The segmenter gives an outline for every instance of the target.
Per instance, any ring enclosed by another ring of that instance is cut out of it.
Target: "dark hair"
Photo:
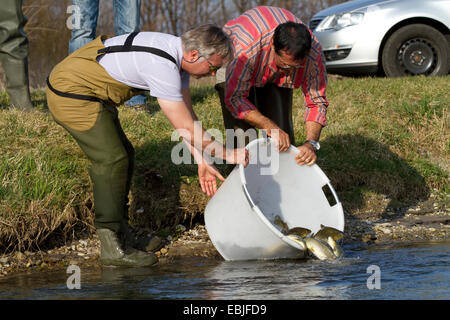
[[[304,24],[292,22],[287,22],[277,26],[274,33],[273,40],[274,45],[276,54],[280,54],[280,50],[285,50],[297,60],[302,59],[306,56],[311,48],[311,35],[309,30]]]

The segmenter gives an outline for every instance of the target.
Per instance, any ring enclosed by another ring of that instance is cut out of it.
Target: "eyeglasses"
[[[276,63],[279,68],[286,69],[297,69],[305,67],[301,64],[297,65],[290,65],[286,64],[282,61],[280,56],[278,55],[276,55],[278,61]]]
[[[206,62],[207,61],[209,65],[209,70],[210,72],[214,72],[221,68],[221,66],[216,66],[211,63],[206,57],[202,56],[199,56],[205,58]]]
[[[285,64],[281,66],[279,64],[278,66],[279,68],[286,69],[296,69],[303,68],[303,66],[301,65],[285,65]]]

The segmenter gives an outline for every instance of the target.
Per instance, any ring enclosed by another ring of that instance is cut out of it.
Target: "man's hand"
[[[304,165],[305,164],[310,166],[314,164],[317,160],[317,156],[314,148],[312,144],[307,142],[297,148],[300,152],[295,157],[296,162],[300,165]],[[311,121],[307,121],[305,125],[306,125],[306,140],[311,140],[318,141],[321,133],[322,125],[316,122]]]
[[[279,128],[275,129],[266,129],[268,136],[270,136],[274,141],[276,147],[279,152],[284,152],[288,150],[291,144],[290,145],[290,140],[289,136],[286,132]]]
[[[268,136],[269,136],[273,139],[276,146],[279,152],[283,152],[288,150],[290,146],[290,139],[288,134],[280,128],[270,119],[261,114],[258,110],[253,110],[248,112],[245,118],[245,120],[253,126],[266,131]]]
[[[220,179],[221,181],[225,181],[225,179],[216,168],[213,164],[209,165],[205,161],[198,164],[198,174],[202,191],[211,197],[216,193],[217,189],[217,179]]]
[[[312,165],[316,162],[317,158],[314,148],[310,143],[306,143],[301,146],[297,147],[300,152],[296,155],[295,159],[298,165],[303,165],[305,164],[310,166]]]
[[[206,161],[201,161],[198,165],[198,174],[202,191],[211,197],[216,193],[217,189],[217,179],[225,182],[225,179],[220,173],[214,165],[210,164]],[[247,149],[243,148],[233,149],[227,150],[226,155],[226,160],[232,163],[238,164],[242,164],[247,167],[249,160],[249,153]]]

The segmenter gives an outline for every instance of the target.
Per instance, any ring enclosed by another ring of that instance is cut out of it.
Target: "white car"
[[[315,14],[308,25],[320,42],[326,58],[326,67],[330,72],[343,73],[357,72],[372,73],[383,71],[388,76],[424,75],[430,76],[445,75],[449,73],[450,65],[450,0],[354,0],[330,7]]]

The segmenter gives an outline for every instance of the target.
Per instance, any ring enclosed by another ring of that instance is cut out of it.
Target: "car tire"
[[[438,76],[445,75],[449,72],[450,66],[450,48],[449,43],[444,35],[434,28],[423,24],[411,24],[403,27],[394,32],[387,40],[382,52],[382,66],[385,73],[388,77],[398,77],[412,75]]]

